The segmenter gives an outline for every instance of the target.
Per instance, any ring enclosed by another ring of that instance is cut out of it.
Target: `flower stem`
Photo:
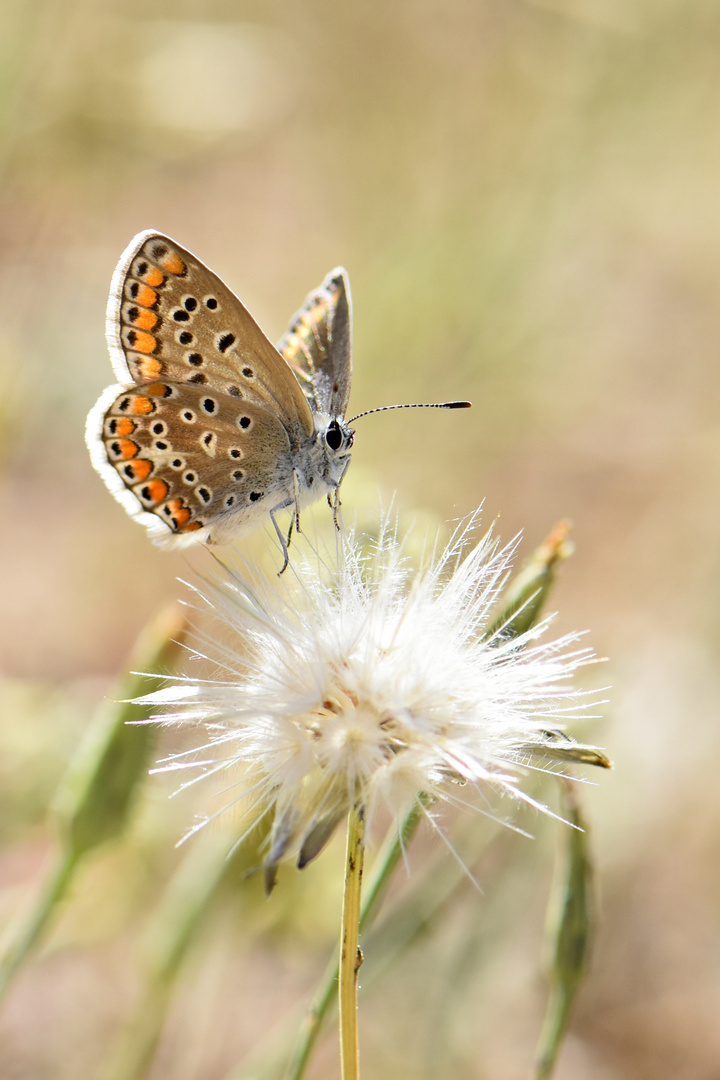
[[[363,894],[360,917],[360,932],[367,927],[375,913],[395,871],[422,818],[421,804],[424,796],[420,796],[417,805],[410,811],[399,829],[391,827],[378,853],[368,885]],[[302,1080],[319,1035],[322,1022],[336,996],[339,973],[338,955],[332,958],[304,1021],[294,1052],[285,1074],[285,1080]]]
[[[361,889],[364,853],[365,811],[363,805],[357,804],[350,811],[348,823],[346,862],[340,944],[339,989],[339,1007],[341,1074],[342,1080],[359,1080],[359,1058],[357,1012],[357,988],[359,968],[362,962],[362,955],[358,947]]]

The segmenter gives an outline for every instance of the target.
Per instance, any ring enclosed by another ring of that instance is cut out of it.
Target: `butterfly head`
[[[314,418],[316,434],[315,443],[317,456],[315,468],[321,479],[331,488],[338,487],[349,465],[351,456],[350,452],[354,438],[354,432],[344,419],[325,413],[316,413]]]

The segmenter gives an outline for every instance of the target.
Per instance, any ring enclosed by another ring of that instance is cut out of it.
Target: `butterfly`
[[[269,515],[282,547],[285,570],[292,527],[286,535],[278,524],[277,514],[290,509],[297,529],[301,508],[325,495],[337,520],[339,487],[350,463],[354,432],[345,418],[351,383],[351,301],[347,273],[338,267],[306,299],[276,348],[233,292],[195,256],[165,235],[149,230],[137,234],[123,254],[113,275],[107,312],[106,335],[117,383],[104,391],[88,416],[86,435],[91,461],[112,494],[147,530],[154,543],[169,549],[196,543],[225,543],[258,526]],[[449,402],[431,407],[468,407],[468,402]]]

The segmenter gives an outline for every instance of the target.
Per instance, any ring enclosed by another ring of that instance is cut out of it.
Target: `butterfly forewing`
[[[334,417],[344,417],[350,392],[351,370],[351,305],[348,277],[341,267],[327,275],[322,285],[309,294],[303,306],[292,319],[287,332],[278,345],[278,349],[296,373],[313,411],[327,413]]]
[[[136,237],[115,271],[108,310],[108,338],[115,369],[120,381],[147,384],[157,381],[182,382],[226,393],[266,406],[277,416],[295,440],[314,431],[311,410],[292,371],[234,293],[193,255],[160,233],[149,232]]]

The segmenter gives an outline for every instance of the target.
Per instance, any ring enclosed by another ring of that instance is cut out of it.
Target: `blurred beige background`
[[[560,517],[572,518],[577,549],[554,595],[559,631],[588,627],[613,689],[605,722],[590,733],[617,763],[589,792],[603,919],[594,962],[557,1075],[562,1080],[716,1080],[720,1073],[720,799],[718,795],[718,579],[720,572],[720,8],[707,0],[427,0],[364,3],[155,0],[0,0],[0,468],[2,472],[0,915],[5,924],[38,888],[52,842],[44,810],[95,706],[126,661],[131,643],[163,599],[177,597],[188,559],[155,551],[91,470],[83,440],[84,416],[112,375],[104,339],[104,312],[112,269],[134,232],[154,226],[197,253],[236,290],[274,340],[311,288],[338,262],[347,267],[354,292],[355,367],[351,412],[386,403],[469,397],[470,413],[396,413],[359,422],[345,506],[371,485],[403,509],[451,519],[484,504],[505,538],[524,528],[526,553]],[[0,1022],[0,1079],[93,1076],[138,991],[137,936],[177,856],[172,846],[195,811],[159,780],[149,784],[133,841],[94,858],[77,884],[74,905],[15,988]],[[367,992],[365,1048],[368,1075],[516,1078],[526,1075],[545,998],[537,956],[548,875],[537,844],[516,837],[514,869],[502,895],[518,920],[477,976],[465,970],[461,1003],[450,1019],[436,1006],[463,950],[461,927],[481,940],[498,917],[483,870],[484,898],[469,889],[445,926],[428,934],[416,955]],[[255,940],[249,943],[229,915],[185,980],[154,1077],[222,1078],[313,986],[336,933],[332,856],[298,884],[288,874],[282,916],[257,901]],[[335,1075],[331,1048],[311,1076]],[[552,829],[535,822],[543,852],[552,849]]]

